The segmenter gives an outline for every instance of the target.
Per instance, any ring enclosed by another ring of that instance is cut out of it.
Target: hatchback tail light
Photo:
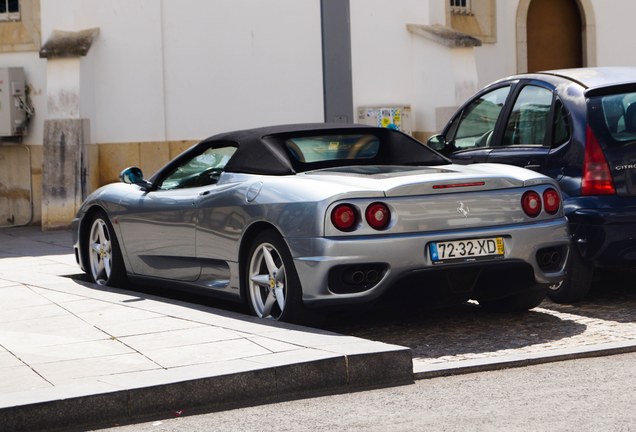
[[[541,199],[538,193],[534,191],[526,191],[522,196],[521,202],[523,211],[530,217],[535,217],[539,215],[542,209]]]
[[[352,205],[348,204],[340,204],[333,208],[331,215],[331,222],[338,230],[343,231],[351,231],[355,228],[358,223],[358,214],[356,210]]]
[[[546,212],[550,214],[555,214],[559,210],[560,204],[560,197],[557,191],[552,188],[547,188],[543,193],[543,204]]]
[[[588,124],[586,134],[586,143],[583,167],[582,183],[582,187],[581,191],[582,195],[607,195],[616,193],[612,179],[611,172],[609,166],[602,149],[596,137]]]
[[[368,224],[373,228],[377,230],[382,230],[386,228],[389,224],[391,218],[391,214],[388,206],[384,204],[379,202],[375,202],[368,206],[365,212],[365,217]]]

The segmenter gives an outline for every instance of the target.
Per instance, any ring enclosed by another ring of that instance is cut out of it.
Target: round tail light
[[[352,231],[357,224],[358,220],[357,213],[355,209],[352,205],[348,204],[340,204],[333,208],[331,215],[331,222],[338,230],[343,231]]]
[[[558,193],[555,189],[549,188],[543,192],[543,201],[546,212],[550,214],[555,214],[559,210],[560,204],[560,197]]]
[[[523,211],[530,217],[535,217],[539,215],[542,208],[541,199],[538,193],[534,191],[526,191],[522,196],[521,202]]]
[[[373,228],[377,230],[382,230],[386,228],[389,224],[391,217],[390,211],[387,205],[379,202],[375,202],[368,206],[365,212],[365,217],[368,224]]]

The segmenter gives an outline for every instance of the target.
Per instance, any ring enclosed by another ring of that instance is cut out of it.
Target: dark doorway
[[[579,67],[583,67],[582,25],[581,12],[576,0],[532,0],[529,6],[527,17],[527,47],[528,71],[533,72],[542,70]]]

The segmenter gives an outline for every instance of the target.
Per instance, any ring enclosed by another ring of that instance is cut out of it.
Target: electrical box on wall
[[[24,70],[22,67],[10,67],[6,68],[0,68],[0,137],[21,136],[26,134],[26,127],[32,110],[27,99]]]
[[[407,105],[399,106],[363,106],[358,108],[358,123],[395,129],[399,130],[410,135],[412,134],[411,115],[411,108]]]

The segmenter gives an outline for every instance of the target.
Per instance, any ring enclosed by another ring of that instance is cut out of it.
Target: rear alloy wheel
[[[268,318],[283,321],[295,321],[299,319],[302,311],[302,293],[299,279],[296,272],[291,255],[282,237],[274,231],[264,231],[255,238],[250,249],[246,271],[246,277],[249,306],[253,314],[261,318]]]
[[[118,242],[107,216],[103,211],[99,211],[95,215],[92,220],[89,233],[86,244],[89,260],[89,274],[93,281],[99,285],[118,286],[126,281],[125,269]]]
[[[566,268],[567,274],[566,279],[558,284],[550,286],[548,293],[548,297],[553,301],[557,303],[574,303],[579,301],[586,297],[591,288],[594,270],[592,265],[585,262],[575,244],[571,245]]]

